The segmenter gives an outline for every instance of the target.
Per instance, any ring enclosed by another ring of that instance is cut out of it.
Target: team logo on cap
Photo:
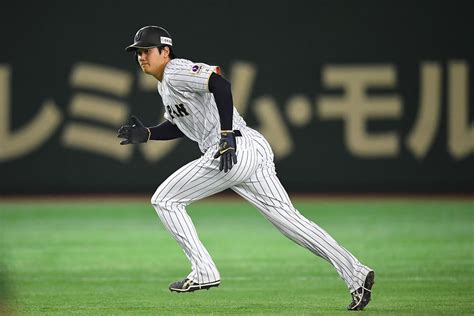
[[[135,42],[139,41],[141,39],[142,33],[142,29],[141,29],[136,33],[135,38]]]
[[[166,44],[172,46],[172,39],[168,37],[161,36],[160,38],[161,44]]]

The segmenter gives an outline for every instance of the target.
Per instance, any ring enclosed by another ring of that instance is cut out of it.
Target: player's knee
[[[162,200],[154,196],[151,199],[151,203],[154,208],[160,208],[164,206],[163,204],[164,204]]]
[[[166,210],[170,210],[171,208],[171,202],[168,198],[152,197],[151,202],[152,206],[158,211]]]
[[[154,208],[161,207],[163,204],[163,195],[164,197],[163,191],[160,186],[156,191],[151,198],[151,203]]]

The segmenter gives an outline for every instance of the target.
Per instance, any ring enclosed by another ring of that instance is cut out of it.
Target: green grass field
[[[48,314],[53,315],[86,314],[94,315],[233,314],[266,314],[299,315],[306,314],[349,315],[345,308],[351,299],[344,283],[328,263],[286,239],[247,202],[211,200],[196,203],[188,208],[202,239],[220,269],[223,284],[217,289],[181,294],[168,292],[168,284],[187,275],[189,267],[186,257],[172,238],[168,235],[148,201],[144,198],[143,202],[112,201],[0,202],[0,225],[2,278],[8,281],[0,286],[10,311],[18,315]],[[377,315],[438,314],[462,315],[474,313],[474,202],[446,200],[337,200],[294,201],[298,209],[325,229],[364,263],[376,270],[373,300],[363,313]]]

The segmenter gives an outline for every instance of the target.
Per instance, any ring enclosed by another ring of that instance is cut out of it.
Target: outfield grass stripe
[[[351,301],[347,289],[331,265],[285,238],[250,205],[242,201],[205,201],[191,205],[189,211],[201,239],[211,253],[221,272],[222,283],[219,288],[191,294],[170,293],[166,286],[190,271],[185,255],[163,227],[149,201],[122,202],[71,201],[31,203],[0,202],[0,265],[6,274],[9,303],[18,315],[62,315],[69,314],[92,315],[270,315],[348,315],[344,307]],[[474,315],[474,207],[471,201],[436,200],[308,201],[296,200],[295,205],[301,213],[320,225],[339,242],[377,272],[372,302],[365,313],[376,315],[422,315],[431,314]]]

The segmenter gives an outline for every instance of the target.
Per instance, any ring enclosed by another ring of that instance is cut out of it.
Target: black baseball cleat
[[[367,275],[363,286],[351,293],[352,297],[352,302],[348,305],[347,309],[351,311],[363,310],[366,305],[370,302],[371,296],[371,290],[374,284],[375,275],[374,271],[370,271]]]
[[[182,292],[193,292],[193,291],[206,289],[208,290],[212,287],[218,287],[220,284],[220,280],[214,281],[212,282],[199,284],[187,278],[183,280],[174,282],[169,287],[170,291],[173,291],[181,293]]]

